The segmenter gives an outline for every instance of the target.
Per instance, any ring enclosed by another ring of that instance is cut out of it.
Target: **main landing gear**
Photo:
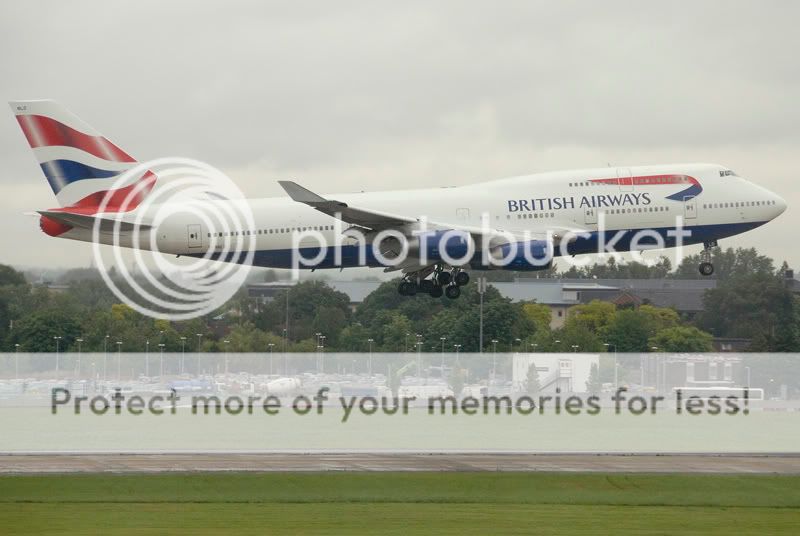
[[[405,296],[414,296],[420,293],[424,293],[434,298],[439,298],[444,295],[451,299],[457,299],[461,293],[461,287],[469,283],[470,278],[468,273],[458,268],[447,269],[439,265],[430,270],[417,272],[405,276],[398,286],[398,294]]]
[[[699,264],[698,269],[701,275],[706,276],[711,276],[714,272],[714,265],[710,262],[711,258],[710,249],[717,246],[717,242],[715,239],[714,241],[704,242],[704,249],[701,253],[701,258],[702,262]]]

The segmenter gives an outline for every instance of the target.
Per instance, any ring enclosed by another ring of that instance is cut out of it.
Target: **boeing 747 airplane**
[[[142,248],[180,256],[209,257],[222,261],[243,262],[229,247],[233,239],[244,244],[253,265],[265,267],[315,269],[366,266],[402,271],[404,275],[398,289],[401,294],[458,297],[471,269],[541,270],[550,266],[553,257],[703,243],[705,256],[698,270],[706,277],[714,272],[707,253],[720,239],[744,233],[776,218],[787,208],[784,199],[723,166],[712,164],[685,164],[588,169],[542,173],[477,183],[469,186],[319,195],[291,181],[279,181],[289,197],[254,199],[226,199],[212,196],[192,202],[192,210],[184,210],[181,204],[148,205],[147,200],[160,185],[157,171],[142,168],[134,158],[54,101],[42,100],[10,102],[17,120],[60,206],[39,211],[41,230],[53,237],[133,247],[140,238]],[[231,228],[211,226],[197,211],[223,208],[252,214],[248,224]]]

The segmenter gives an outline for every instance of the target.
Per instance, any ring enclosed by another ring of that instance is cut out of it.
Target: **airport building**
[[[673,308],[683,315],[691,316],[703,310],[703,295],[706,290],[716,288],[716,279],[693,280],[671,279],[550,279],[520,278],[512,282],[490,282],[502,295],[514,302],[534,302],[547,305],[551,311],[551,328],[558,328],[564,325],[569,307],[597,300],[608,301],[622,307],[637,307],[643,304]],[[347,295],[353,308],[364,301],[366,297],[380,286],[381,282],[373,281],[325,281],[334,289]],[[292,283],[276,282],[251,284],[247,286],[248,295],[258,302],[272,300]]]

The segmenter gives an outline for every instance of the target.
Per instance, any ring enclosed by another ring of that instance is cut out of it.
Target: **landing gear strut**
[[[711,276],[714,272],[714,265],[710,262],[711,258],[710,249],[717,246],[717,242],[715,239],[714,241],[704,242],[704,249],[701,253],[701,259],[702,261],[699,265],[698,269],[700,274],[704,276]]]

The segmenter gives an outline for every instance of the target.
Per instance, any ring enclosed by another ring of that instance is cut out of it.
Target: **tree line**
[[[266,303],[249,298],[244,289],[212,315],[178,323],[149,318],[118,302],[99,277],[82,269],[61,292],[28,282],[23,274],[11,267],[0,265],[0,346],[4,351],[53,352],[57,341],[61,351],[163,351],[311,352],[322,346],[332,351],[456,351],[473,352],[480,351],[478,294],[474,284],[466,286],[460,300],[432,299],[428,296],[404,297],[397,294],[395,280],[382,284],[353,309],[347,296],[316,279],[299,283],[288,292],[289,324],[287,333],[285,293]],[[484,296],[484,351],[560,351],[675,352],[711,350],[713,337],[733,337],[751,340],[749,350],[781,352],[800,351],[800,302],[786,282],[787,264],[776,268],[773,260],[750,249],[714,249],[712,253],[718,285],[704,294],[704,311],[693,317],[681,316],[677,311],[644,303],[637,307],[618,307],[608,302],[596,301],[570,308],[563,326],[552,330],[549,306],[530,302],[511,302],[490,285]],[[611,262],[545,275],[569,278],[694,278],[698,259],[689,256],[674,270],[664,258],[653,266]]]

